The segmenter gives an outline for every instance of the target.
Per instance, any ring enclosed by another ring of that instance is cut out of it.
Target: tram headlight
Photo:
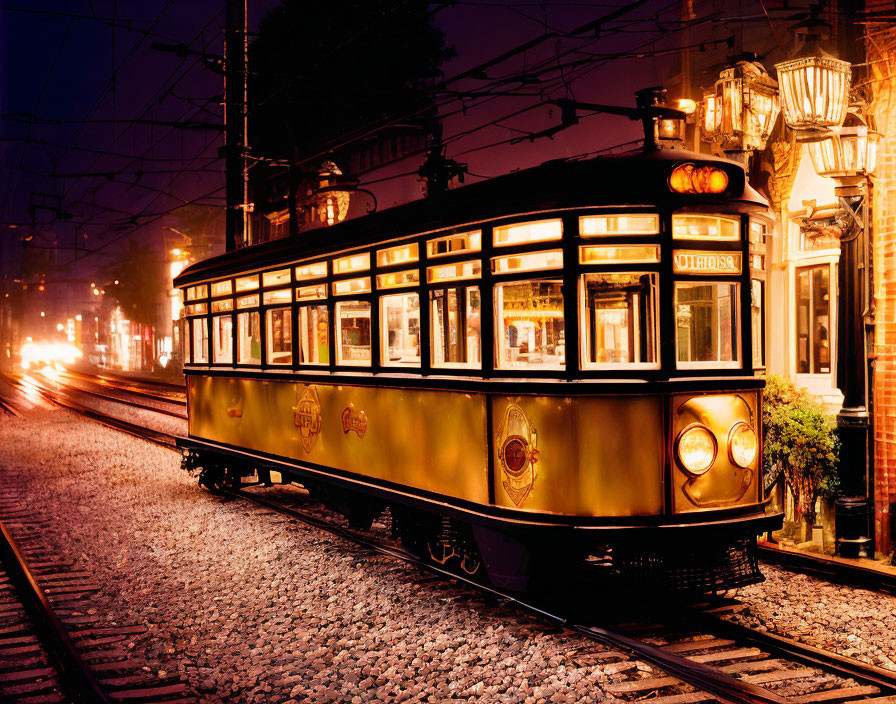
[[[742,421],[733,425],[728,434],[728,448],[729,456],[732,462],[740,467],[745,468],[752,464],[756,457],[758,452],[758,439],[753,427]]]
[[[669,177],[669,188],[675,192],[689,194],[715,194],[722,193],[729,186],[729,178],[727,173],[722,169],[708,165],[704,166],[698,166],[693,163],[684,163],[675,167]]]
[[[675,446],[675,452],[679,465],[687,472],[695,476],[702,475],[712,467],[717,454],[717,444],[714,436],[703,424],[693,423],[685,428],[678,436]]]

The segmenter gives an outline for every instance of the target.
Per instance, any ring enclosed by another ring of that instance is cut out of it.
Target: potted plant
[[[839,442],[831,421],[825,414],[820,404],[804,389],[797,388],[794,383],[774,374],[767,378],[763,407],[765,487],[767,491],[781,478],[794,500],[795,511],[803,526],[802,540],[807,540],[816,519],[815,505],[818,498],[831,499],[839,485]]]

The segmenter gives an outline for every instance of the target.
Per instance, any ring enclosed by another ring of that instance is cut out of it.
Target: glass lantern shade
[[[764,148],[779,111],[779,107],[776,82],[770,78],[762,65],[757,62],[740,61],[734,66],[722,71],[716,84],[717,128],[717,137],[726,151],[750,151]]]
[[[716,94],[714,89],[711,91],[705,91],[703,101],[701,104],[699,121],[702,139],[708,142],[714,142],[719,126],[719,112],[717,108]]]
[[[823,139],[807,144],[814,169],[821,176],[837,178],[844,178],[867,175],[874,172],[876,164],[877,145],[881,135],[863,125],[839,128]]]
[[[336,222],[340,222],[344,220],[347,214],[351,195],[351,191],[339,190],[330,190],[326,188],[319,190],[315,197],[316,203],[317,217],[322,222],[332,225]]]
[[[851,72],[851,63],[837,59],[819,50],[816,55],[783,62],[776,65],[785,121],[792,129],[800,131],[820,131],[842,125],[847,112]]]

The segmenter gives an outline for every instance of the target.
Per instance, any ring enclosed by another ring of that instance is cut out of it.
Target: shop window
[[[565,365],[565,336],[562,286],[560,281],[524,281],[496,285],[494,290],[496,367],[502,369],[563,369]]]
[[[676,339],[679,367],[737,367],[739,360],[738,301],[739,285],[732,283],[677,282],[675,287]]]
[[[299,364],[316,365],[329,365],[329,313],[326,305],[315,305],[299,307],[299,316],[298,320],[299,328]]]
[[[232,327],[232,315],[213,316],[213,361],[216,363],[222,363],[233,364],[232,346],[233,342]]]
[[[206,363],[208,360],[208,319],[204,317],[200,318],[193,318],[192,323],[193,331],[192,335],[193,343],[193,348],[192,361],[195,363]]]
[[[385,296],[380,299],[381,311],[380,327],[382,338],[381,352],[383,366],[420,366],[421,359],[420,350],[420,316],[419,293],[405,293]]]
[[[344,301],[335,304],[335,314],[337,327],[336,363],[340,365],[359,366],[371,366],[371,307],[369,302],[363,301]]]
[[[796,324],[796,352],[797,372],[805,374],[829,374],[831,370],[832,329],[831,324],[830,265],[825,264],[796,269],[796,305],[797,309]]]
[[[443,368],[481,368],[480,322],[481,318],[481,299],[478,287],[458,287],[430,291],[431,315],[431,334],[432,366]]]
[[[260,318],[258,311],[238,313],[238,350],[237,361],[241,364],[261,364]]]
[[[266,360],[269,365],[281,365],[292,364],[292,313],[290,308],[276,308],[267,310],[266,315]]]
[[[583,308],[581,317],[583,353],[583,368],[607,365],[647,364],[655,365],[658,359],[656,326],[657,322],[656,306],[657,274],[647,273],[597,273],[584,275],[581,280],[582,302]]]

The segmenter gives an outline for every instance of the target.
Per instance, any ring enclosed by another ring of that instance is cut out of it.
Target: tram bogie
[[[213,486],[255,472],[263,484],[276,475],[297,482],[360,529],[388,512],[395,535],[424,558],[520,590],[569,562],[596,565],[613,578],[689,591],[709,591],[759,580],[754,536],[782,522],[769,512],[761,490],[761,416],[765,202],[747,186],[740,165],[679,151],[550,165],[456,190],[439,208],[419,202],[331,227],[325,242],[288,238],[224,255],[188,268],[175,283],[185,291],[185,327],[190,435],[182,444],[190,467],[201,469],[200,481]],[[671,173],[712,172],[715,192],[675,191]]]

